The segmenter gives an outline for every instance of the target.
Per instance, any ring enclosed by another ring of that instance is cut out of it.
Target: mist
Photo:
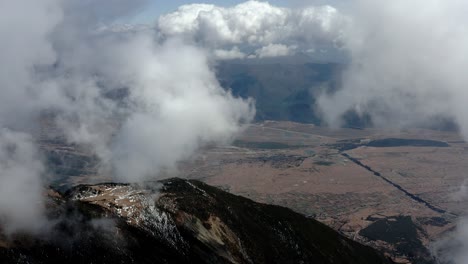
[[[468,41],[466,24],[468,20],[464,14],[468,7],[465,2],[456,0],[444,1],[370,1],[362,0],[355,3],[349,12],[352,22],[344,29],[343,40],[344,46],[351,58],[351,63],[343,77],[343,86],[341,90],[331,95],[323,95],[319,100],[319,106],[330,126],[339,126],[343,123],[342,116],[347,110],[354,110],[360,114],[369,114],[376,127],[401,128],[429,123],[438,116],[454,119],[461,129],[464,136],[468,136],[468,120],[465,116],[466,109],[465,102],[468,97],[466,86],[468,78],[464,71],[468,64],[468,52],[466,48]]]
[[[46,221],[44,214],[43,191],[42,186],[44,178],[45,168],[42,163],[37,149],[30,135],[2,129],[0,135],[0,223],[5,233],[10,234],[16,231],[39,232]]]

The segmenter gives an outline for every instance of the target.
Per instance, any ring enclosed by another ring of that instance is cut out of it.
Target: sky
[[[239,0],[227,0],[219,1],[212,0],[198,1],[176,0],[166,1],[154,0],[150,0],[150,2],[146,8],[138,15],[136,17],[132,22],[141,23],[150,23],[156,20],[160,15],[171,12],[177,9],[179,6],[187,4],[197,3],[204,2],[202,3],[213,4],[223,6],[231,6],[245,1]],[[274,2],[286,2],[279,0],[277,1],[271,1]]]

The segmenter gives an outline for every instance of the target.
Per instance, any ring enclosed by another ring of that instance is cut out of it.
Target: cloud
[[[235,98],[221,88],[214,74],[209,68],[206,54],[200,49],[186,45],[178,40],[167,41],[161,45],[153,44],[151,39],[147,37],[132,40],[135,49],[141,52],[131,54],[131,57],[121,57],[121,62],[117,64],[128,68],[130,75],[135,77],[134,84],[129,97],[134,106],[121,128],[112,142],[112,160],[118,176],[124,179],[138,180],[152,176],[161,169],[174,167],[176,162],[189,157],[200,147],[207,143],[226,143],[241,130],[241,125],[250,122],[253,118],[254,112],[253,103]],[[128,49],[124,46],[122,52]]]
[[[468,197],[468,189],[467,182],[466,178],[459,188],[460,189],[456,192],[450,195],[451,200],[458,202],[465,202]]]
[[[223,90],[216,79],[210,66],[207,54],[201,49],[188,44],[184,40],[171,38],[160,41],[153,31],[146,30],[109,32],[110,31],[97,31],[87,22],[72,19],[64,22],[54,36],[59,40],[56,44],[59,55],[58,67],[54,69],[55,77],[47,81],[59,91],[58,103],[52,105],[57,113],[56,121],[69,142],[81,144],[90,147],[99,157],[106,170],[121,181],[136,181],[157,177],[161,169],[174,168],[177,162],[189,157],[200,147],[206,144],[226,142],[242,129],[243,125],[251,121],[254,115],[254,108],[252,102],[236,98]],[[112,98],[106,95],[120,92],[126,94],[120,98]],[[70,28],[77,34],[71,36],[66,35]]]
[[[38,94],[34,86],[35,78],[34,72],[34,66],[54,63],[56,55],[51,44],[47,38],[57,24],[61,19],[62,15],[61,11],[57,6],[57,1],[51,0],[46,0],[39,3],[31,3],[25,0],[19,0],[17,1],[2,1],[0,4],[0,34],[2,37],[0,44],[0,59],[3,65],[0,69],[0,85],[1,89],[0,104],[0,123],[1,127],[7,126],[11,128],[18,128],[23,127],[30,123],[32,115],[35,111],[36,104],[34,98]],[[18,102],[21,102],[21,107],[18,106]],[[26,6],[30,8],[23,8]],[[28,18],[26,21],[24,17]]]
[[[464,264],[468,258],[468,222],[466,218],[459,220],[456,228],[454,232],[439,240],[434,242],[432,245],[431,250],[432,255],[437,259],[437,263],[458,264]]]
[[[0,132],[0,223],[6,233],[9,234],[15,231],[21,231],[38,232],[44,225],[46,221],[43,213],[44,209],[43,198],[43,177],[45,172],[45,168],[42,163],[37,149],[31,136],[27,134],[15,132],[3,128]]]
[[[264,49],[268,50],[285,46],[294,46],[298,47],[297,51],[305,52],[311,48],[332,50],[339,46],[341,30],[347,20],[336,9],[330,6],[309,7],[300,9],[291,9],[274,6],[266,2],[248,1],[232,7],[225,8],[213,5],[201,4],[182,5],[177,11],[161,16],[157,23],[157,30],[164,36],[177,36],[192,40],[207,48],[222,49],[238,47],[242,53],[254,56]],[[283,52],[269,53],[271,55],[283,56],[285,49],[281,48]],[[277,45],[272,47],[269,45]]]
[[[36,66],[55,63],[56,55],[48,37],[62,18],[62,13],[55,0],[48,0],[37,2],[19,0],[17,1],[1,1],[0,6],[0,34],[2,38],[0,45],[0,61],[4,64],[0,68],[0,207],[0,221],[3,231],[9,234],[16,231],[25,231],[36,232],[43,227],[45,219],[43,213],[44,205],[42,201],[43,181],[45,170],[30,132],[33,128],[31,124],[37,115],[38,106],[37,99],[40,95],[35,84],[37,77],[34,73]]]
[[[293,47],[289,47],[285,45],[279,44],[270,44],[266,46],[259,49],[255,52],[257,57],[259,58],[272,57],[277,57],[286,56],[292,54]]]
[[[246,57],[246,56],[247,55],[240,51],[238,47],[234,46],[233,48],[229,50],[217,49],[214,51],[214,55],[217,60],[227,60],[238,59],[242,59]]]
[[[468,91],[465,86],[468,80],[462,69],[468,67],[468,53],[466,49],[468,39],[464,25],[468,22],[463,13],[468,7],[465,2],[455,0],[445,1],[374,1],[360,0],[354,5],[351,13],[352,21],[344,31],[343,43],[351,58],[351,63],[343,77],[343,88],[334,94],[323,96],[317,101],[330,125],[341,125],[343,113],[353,108],[359,113],[368,113],[377,126],[397,128],[431,122],[436,115],[454,119],[462,129],[465,136],[468,136],[468,121],[465,114],[467,109],[464,102],[468,97]]]

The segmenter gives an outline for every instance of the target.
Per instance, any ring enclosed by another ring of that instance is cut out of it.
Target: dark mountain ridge
[[[160,182],[152,182],[141,185],[115,184],[81,185],[73,188],[62,194],[49,192],[48,216],[55,219],[49,231],[41,236],[18,234],[8,238],[3,235],[0,239],[0,263],[7,263],[352,263],[393,263],[373,249],[346,238],[325,225],[283,207],[256,203],[248,199],[230,194],[197,181],[177,179],[171,179]]]

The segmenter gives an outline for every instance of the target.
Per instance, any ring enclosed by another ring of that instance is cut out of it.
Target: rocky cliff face
[[[225,192],[197,181],[171,179],[160,182],[151,182],[144,185],[111,184],[85,185],[75,187],[62,194],[50,191],[49,217],[53,220],[47,233],[37,236],[22,234],[0,238],[0,263],[345,263],[374,264],[391,262],[369,247],[353,242],[313,219],[309,219],[288,209],[276,206],[261,204]]]

